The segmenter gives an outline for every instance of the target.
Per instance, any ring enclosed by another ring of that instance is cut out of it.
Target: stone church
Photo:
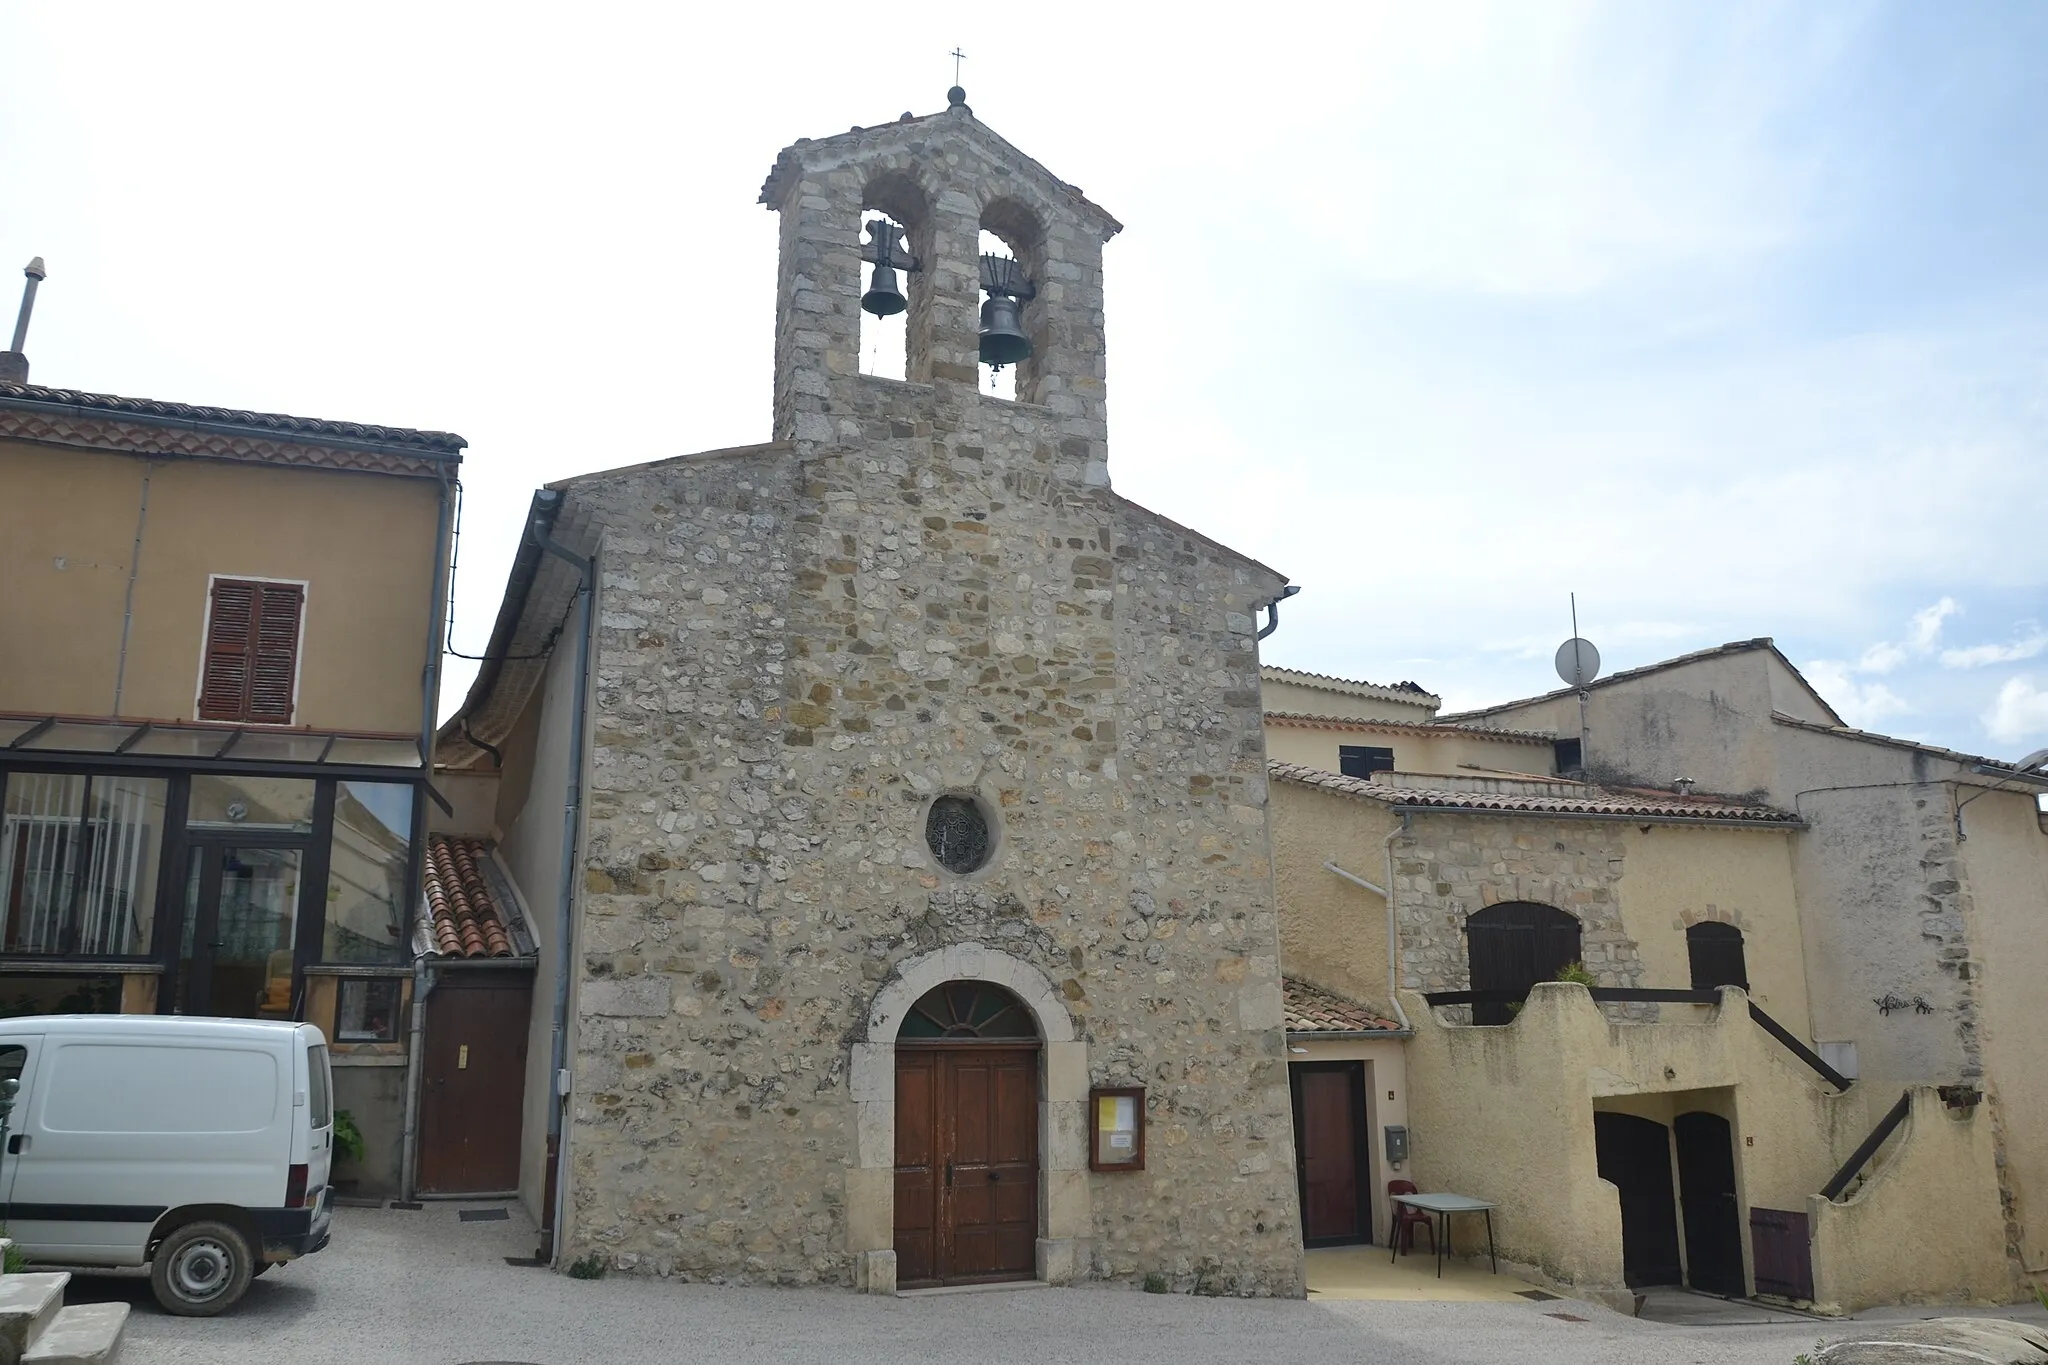
[[[772,441],[576,477],[540,490],[478,682],[437,748],[441,836],[471,848],[537,948],[523,1050],[500,1108],[522,1131],[518,1184],[559,1266],[593,1255],[616,1269],[736,1283],[841,1284],[872,1290],[996,1280],[1165,1280],[1178,1290],[1299,1297],[1303,1282],[1261,721],[1258,634],[1286,588],[1279,573],[1125,499],[1110,489],[1102,259],[1117,220],[978,121],[956,87],[945,111],[794,144],[777,157],[760,197],[780,218]],[[907,316],[906,379],[864,376],[858,362],[863,299]],[[989,354],[1014,361],[1015,400],[980,392]],[[984,262],[984,230],[1011,249]]]

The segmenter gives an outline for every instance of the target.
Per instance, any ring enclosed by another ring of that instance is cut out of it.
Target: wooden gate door
[[[1742,1253],[1731,1124],[1720,1115],[1697,1111],[1677,1115],[1673,1127],[1676,1136],[1681,1205],[1684,1213],[1688,1277],[1691,1288],[1739,1299],[1747,1294]]]
[[[530,1015],[531,979],[529,974],[460,975],[445,973],[427,998],[424,1031],[417,1189],[427,1195],[503,1193],[518,1189],[527,1035]]]
[[[1671,1140],[1668,1128],[1652,1120],[1624,1113],[1596,1111],[1594,1117],[1598,1177],[1617,1186],[1621,1209],[1624,1279],[1632,1287],[1682,1283],[1678,1227],[1671,1169]]]
[[[954,1284],[1032,1278],[1038,1229],[1038,1048],[962,1043],[923,1047],[899,1045],[897,1063],[895,1233],[899,1285]]]
[[[1372,1238],[1369,1156],[1363,1140],[1366,1129],[1362,1062],[1298,1063],[1291,1067],[1304,1243],[1310,1247],[1367,1242]]]

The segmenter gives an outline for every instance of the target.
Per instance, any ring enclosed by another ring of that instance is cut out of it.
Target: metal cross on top
[[[949,53],[955,60],[955,86],[960,83],[961,70],[960,65],[967,55],[957,47]]]

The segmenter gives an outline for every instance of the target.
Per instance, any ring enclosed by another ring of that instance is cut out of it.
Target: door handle
[[[26,1150],[30,1144],[30,1135],[19,1133],[9,1135],[7,1143],[7,1150],[9,1154],[19,1154]]]
[[[949,1162],[946,1168],[946,1185],[948,1189],[952,1188],[954,1181],[954,1164]]]
[[[1001,1175],[999,1171],[991,1169],[988,1173],[988,1177],[991,1182],[997,1182],[1001,1180]]]

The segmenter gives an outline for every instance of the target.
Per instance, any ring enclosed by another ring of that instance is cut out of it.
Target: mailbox
[[[1409,1138],[1408,1129],[1401,1125],[1388,1125],[1383,1128],[1386,1159],[1390,1165],[1398,1165],[1406,1162],[1409,1157]]]

